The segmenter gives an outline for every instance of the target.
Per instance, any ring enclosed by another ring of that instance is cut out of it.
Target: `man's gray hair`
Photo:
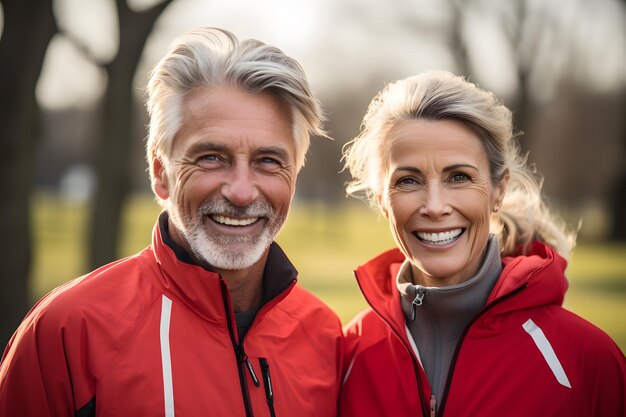
[[[324,119],[318,100],[313,96],[305,74],[299,63],[278,48],[253,39],[239,41],[235,35],[223,29],[202,27],[187,32],[174,41],[166,55],[159,61],[153,70],[147,86],[147,109],[150,116],[149,131],[146,147],[146,153],[150,168],[150,175],[153,183],[153,163],[156,158],[167,157],[170,153],[174,137],[181,127],[183,99],[186,94],[198,88],[209,87],[236,87],[253,94],[268,93],[282,101],[289,107],[296,149],[296,162],[298,170],[303,166],[311,135],[327,136],[322,126]]]

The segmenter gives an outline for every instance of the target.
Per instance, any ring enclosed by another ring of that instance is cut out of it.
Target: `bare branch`
[[[98,66],[105,67],[109,62],[101,58],[96,56],[90,49],[84,41],[65,29],[59,28],[58,34],[62,36],[72,43],[77,50],[88,60]]]

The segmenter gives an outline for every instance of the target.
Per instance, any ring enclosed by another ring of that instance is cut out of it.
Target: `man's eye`
[[[219,156],[214,154],[207,154],[209,155],[204,155],[199,158],[199,162],[215,162],[220,160]]]
[[[274,158],[270,157],[264,157],[260,159],[260,161],[262,164],[273,165],[280,165],[280,162]]]

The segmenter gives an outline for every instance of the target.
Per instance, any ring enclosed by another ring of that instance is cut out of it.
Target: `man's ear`
[[[163,200],[166,200],[170,195],[167,173],[165,166],[161,158],[157,157],[154,157],[152,167],[152,184],[153,190],[157,196]]]

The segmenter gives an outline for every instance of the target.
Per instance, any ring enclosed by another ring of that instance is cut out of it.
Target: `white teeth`
[[[428,243],[433,244],[442,245],[450,243],[456,239],[463,231],[463,229],[459,228],[450,231],[434,233],[418,232],[416,234],[418,238]]]
[[[259,218],[257,217],[241,219],[232,218],[219,215],[216,215],[211,217],[215,222],[231,226],[246,226],[255,223]]]

